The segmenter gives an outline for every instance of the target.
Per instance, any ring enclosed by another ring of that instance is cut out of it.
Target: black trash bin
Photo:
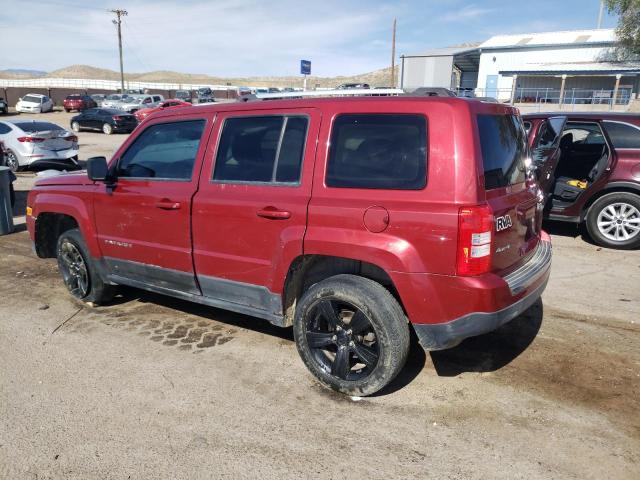
[[[0,235],[5,235],[13,232],[14,228],[13,221],[13,211],[10,192],[12,180],[12,173],[9,167],[0,166]]]

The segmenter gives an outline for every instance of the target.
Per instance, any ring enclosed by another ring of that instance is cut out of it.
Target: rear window
[[[69,100],[78,100],[84,97],[80,95],[70,95],[66,97]]]
[[[55,124],[48,122],[15,122],[14,125],[26,132],[32,133],[46,131],[57,131],[64,130],[63,128]]]
[[[426,162],[427,128],[425,116],[402,114],[348,114],[338,116],[333,124],[326,180],[326,185],[330,187],[378,189],[416,190],[424,188],[426,184]]]
[[[606,130],[615,148],[623,148],[640,149],[640,128],[629,124],[610,121],[605,121]]]
[[[499,188],[523,182],[526,175],[525,160],[528,154],[525,129],[519,116],[513,115],[493,115],[483,114],[478,116],[478,126],[482,153],[485,182],[485,189]]]

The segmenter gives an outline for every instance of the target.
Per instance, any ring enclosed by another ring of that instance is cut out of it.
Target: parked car
[[[193,102],[192,94],[190,90],[176,90],[175,95],[174,95],[176,99],[186,102],[191,103]]]
[[[118,108],[128,113],[134,113],[141,109],[146,108],[154,108],[158,106],[164,99],[162,95],[133,95],[119,104],[117,107]]]
[[[91,94],[90,97],[96,102],[96,106],[101,106],[101,103],[106,99],[107,95],[105,94]]]
[[[204,103],[214,103],[215,101],[215,97],[213,92],[210,88],[206,87],[202,87],[197,90],[197,103],[201,104]]]
[[[79,132],[83,129],[88,129],[99,130],[108,135],[118,132],[131,133],[137,125],[137,121],[134,115],[125,113],[121,110],[117,109],[97,108],[84,110],[78,115],[71,118],[70,125],[74,132]]]
[[[534,114],[524,116],[532,150],[544,153],[542,158],[534,154],[533,159],[538,179],[547,199],[545,214],[549,219],[585,225],[590,236],[597,244],[611,248],[628,249],[640,248],[640,115],[634,114],[600,113],[562,113],[558,114]],[[547,149],[557,149],[558,154],[551,156],[546,154]]]
[[[8,104],[6,100],[2,97],[0,97],[0,113],[7,114],[8,112]]]
[[[16,105],[16,111],[22,113],[43,113],[53,111],[53,101],[48,96],[40,94],[28,94],[21,98],[20,98]]]
[[[369,89],[370,85],[366,83],[346,83],[338,86],[337,89]]]
[[[15,207],[15,192],[13,184],[17,179],[13,171],[9,171],[10,187],[9,185],[10,193],[10,197],[11,207]],[[6,166],[6,157],[4,143],[0,141],[0,166]]]
[[[514,107],[456,98],[340,98],[219,104],[197,108],[168,109],[146,120],[120,147],[109,163],[103,156],[87,160],[87,177],[66,175],[40,180],[29,193],[27,227],[39,257],[57,257],[63,280],[74,298],[97,303],[109,301],[116,285],[128,285],[258,317],[283,327],[292,325],[296,345],[305,364],[322,384],[349,395],[369,395],[386,386],[403,368],[409,349],[411,327],[427,351],[456,346],[462,339],[491,331],[521,314],[539,299],[549,277],[551,258],[550,237],[541,230],[542,205],[525,169],[529,151],[521,119]]]
[[[127,94],[111,94],[107,95],[100,105],[101,108],[118,108],[121,103],[126,101],[131,97]]]
[[[64,167],[77,167],[78,153],[78,140],[76,135],[53,123],[44,121],[0,121],[0,139],[4,144],[6,156],[5,163],[14,172],[22,168],[39,166]]]
[[[97,103],[88,95],[77,94],[73,94],[66,97],[63,102],[64,111],[69,112],[75,110],[79,112],[86,109],[91,108],[97,108]]]
[[[171,99],[161,102],[157,107],[151,108],[144,108],[137,111],[134,114],[138,122],[140,122],[150,115],[150,114],[170,108],[183,107],[189,107],[193,105],[190,103],[175,99]]]

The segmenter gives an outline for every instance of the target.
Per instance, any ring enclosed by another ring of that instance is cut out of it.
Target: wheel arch
[[[399,294],[389,273],[379,266],[368,262],[352,258],[315,254],[307,254],[296,257],[289,266],[282,291],[284,326],[292,325],[297,301],[308,288],[324,279],[341,274],[354,274],[375,281],[387,289],[396,299],[402,307],[402,302]]]
[[[635,194],[640,197],[640,183],[625,181],[610,182],[599,191],[590,197],[585,203],[582,209],[580,217],[581,222],[585,221],[591,206],[599,199],[608,194],[614,193],[625,192]]]

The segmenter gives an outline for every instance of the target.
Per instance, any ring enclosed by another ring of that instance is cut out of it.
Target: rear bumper
[[[466,338],[490,332],[520,315],[538,300],[545,288],[549,279],[552,253],[550,241],[540,241],[533,256],[523,265],[515,271],[503,277],[495,274],[488,274],[475,277],[456,277],[429,275],[425,277],[418,274],[406,274],[397,287],[406,310],[422,346],[427,350],[440,350],[453,347]],[[403,293],[406,288],[422,288],[422,296],[411,295],[407,299]]]

